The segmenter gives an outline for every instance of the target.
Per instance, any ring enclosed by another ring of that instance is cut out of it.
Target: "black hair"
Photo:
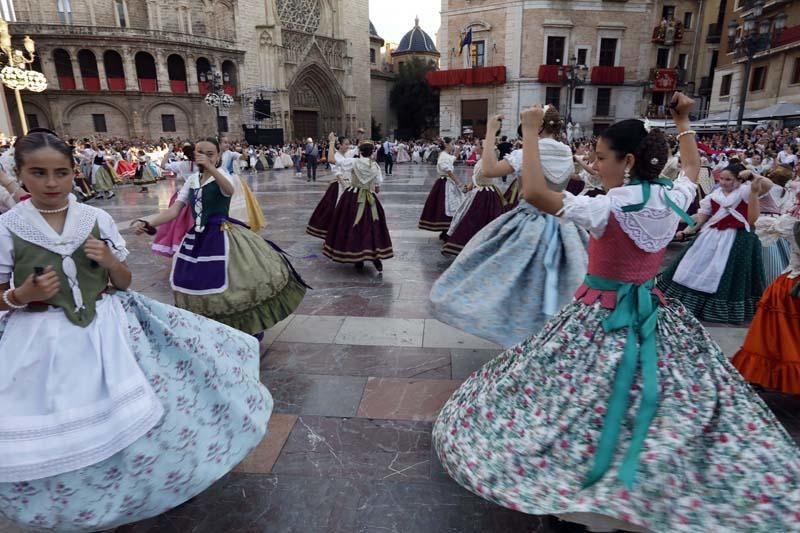
[[[732,162],[726,167],[722,171],[726,171],[730,172],[737,181],[740,181],[739,178],[740,173],[747,170],[745,166],[737,160]]]
[[[636,158],[632,174],[642,180],[654,180],[658,178],[669,157],[669,146],[662,130],[654,128],[648,133],[642,121],[637,119],[628,119],[613,124],[600,135],[609,145],[616,154],[618,159],[623,159],[627,154],[631,154]]]
[[[371,156],[374,150],[374,145],[369,142],[363,142],[359,147],[359,151],[361,156],[366,158]]]
[[[211,137],[206,137],[198,140],[195,144],[195,146],[201,142],[207,142],[213,144],[216,148],[219,154],[221,152],[220,145],[220,144],[217,138]]]
[[[344,136],[340,136],[338,139],[338,141],[334,144],[335,148],[337,148],[338,149],[345,141],[350,142],[350,141],[349,137]]]
[[[507,136],[502,136],[501,138],[501,142],[506,142],[507,140]]]
[[[517,133],[518,139],[523,139],[523,136],[522,125],[520,124],[517,129]]]
[[[73,149],[52,131],[42,128],[36,128],[29,131],[28,134],[17,139],[14,145],[14,155],[15,165],[18,172],[23,168],[26,155],[43,148],[51,148],[61,153],[72,162],[73,160]]]

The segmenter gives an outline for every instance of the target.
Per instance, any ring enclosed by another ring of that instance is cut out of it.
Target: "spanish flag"
[[[467,32],[466,34],[462,34],[462,38],[461,39],[459,55],[461,55],[465,46],[470,46],[472,43],[472,29],[470,28]]]

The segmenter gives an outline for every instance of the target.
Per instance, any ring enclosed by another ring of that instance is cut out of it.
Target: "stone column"
[[[138,78],[136,69],[135,60],[132,49],[127,47],[122,50],[121,54],[123,59],[126,83],[126,91],[134,91],[138,92],[139,90]]]
[[[101,50],[98,56],[98,52],[95,52],[99,79],[100,83],[100,90],[104,91],[108,90],[108,83],[107,76],[104,63],[103,51]]]
[[[191,55],[185,58],[186,64],[187,86],[189,94],[199,94],[199,88],[197,76],[197,68],[196,64],[197,58]]]
[[[75,79],[76,90],[84,90],[84,88],[80,66],[77,55],[78,51],[74,49],[70,49],[69,51],[72,67],[73,75],[74,81]]]
[[[43,72],[48,81],[48,87],[52,89],[59,88],[59,84],[58,77],[51,49],[39,49],[38,54],[41,61]]]
[[[167,93],[171,92],[171,87],[169,81],[169,73],[168,73],[166,56],[163,51],[159,49],[155,55],[157,74],[158,91]]]
[[[186,13],[187,33],[192,34],[193,34],[192,15],[191,8],[186,8]]]

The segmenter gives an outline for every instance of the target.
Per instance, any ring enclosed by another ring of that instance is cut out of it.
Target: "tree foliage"
[[[427,73],[435,69],[435,64],[428,60],[415,57],[401,64],[395,83],[390,92],[390,105],[398,118],[398,135],[402,138],[418,138],[424,131],[437,125],[439,117],[439,92],[428,84],[425,77]]]

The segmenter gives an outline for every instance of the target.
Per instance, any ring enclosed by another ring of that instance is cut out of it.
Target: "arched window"
[[[135,57],[135,63],[140,90],[143,92],[157,92],[158,89],[156,64],[153,56],[146,52],[138,52]]]
[[[168,56],[167,65],[171,90],[174,93],[187,93],[187,80],[185,63],[182,57],[176,54]]]
[[[197,59],[196,66],[196,72],[198,83],[199,93],[204,95],[209,93],[210,89],[210,84],[207,76],[211,69],[210,61],[206,58],[202,57]]]
[[[236,64],[231,61],[224,61],[222,65],[222,69],[224,84],[224,89],[225,93],[235,97],[237,93],[238,83],[236,68]]]
[[[100,91],[100,82],[96,56],[92,51],[84,49],[78,52],[78,60],[82,79],[85,90],[94,91]]]
[[[65,49],[56,49],[53,53],[53,58],[57,75],[59,82],[59,87],[63,90],[74,90],[76,87],[70,55]]]
[[[109,90],[120,91],[124,91],[126,88],[124,65],[121,57],[119,53],[113,50],[109,50],[104,53],[103,59],[107,80]]]

